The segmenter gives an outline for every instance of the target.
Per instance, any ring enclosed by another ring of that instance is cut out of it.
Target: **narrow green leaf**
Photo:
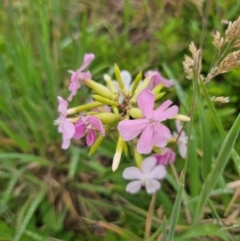
[[[210,130],[207,121],[206,117],[206,113],[203,107],[203,102],[200,95],[199,88],[197,91],[196,102],[199,114],[199,117],[201,125],[201,141],[203,153],[201,164],[201,169],[202,177],[204,180],[209,173],[211,169],[212,161],[212,144]]]
[[[235,143],[239,133],[240,127],[240,114],[239,114],[231,129],[230,130],[221,147],[218,155],[215,161],[214,161],[212,169],[210,173],[205,181],[203,185],[202,191],[201,191],[197,208],[195,214],[193,222],[194,226],[195,225],[199,222],[203,208],[211,191],[212,191],[218,179],[222,173],[229,159],[230,155]]]
[[[183,193],[184,187],[184,182],[185,176],[183,170],[181,173],[180,179],[180,183],[176,198],[174,204],[171,215],[170,220],[170,228],[168,234],[167,241],[172,241],[174,236],[175,228],[178,221],[182,200]]]
[[[43,166],[49,166],[51,165],[50,161],[42,157],[37,156],[29,154],[15,153],[0,153],[0,159],[16,159],[21,160],[25,162],[36,162],[42,165]]]
[[[200,225],[193,227],[189,228],[188,230],[177,236],[174,240],[175,241],[185,241],[188,239],[193,240],[193,238],[196,238],[208,236],[212,238],[215,237],[213,236],[219,237],[224,240],[229,241],[229,238],[227,232],[223,231],[221,228],[221,226],[213,224],[202,224],[204,225]]]
[[[32,217],[32,216],[40,203],[45,196],[46,192],[46,189],[44,188],[42,188],[40,192],[41,193],[34,193],[32,197],[32,201],[27,210],[23,218],[23,220],[21,220],[21,224],[16,232],[15,237],[14,235],[13,241],[17,241],[21,240],[21,238],[23,234],[26,229],[28,224]]]
[[[200,80],[200,84],[201,88],[202,89],[206,100],[209,108],[210,110],[215,123],[218,129],[220,134],[221,134],[222,138],[225,138],[226,136],[226,134],[223,127],[221,122],[219,118],[215,108],[210,98],[207,90],[202,80]],[[240,177],[240,158],[238,154],[233,147],[231,154],[232,158],[233,158],[236,169]]]
[[[72,153],[71,157],[69,170],[68,174],[68,178],[71,179],[74,177],[76,172],[78,163],[81,156],[81,149],[79,148],[73,148],[75,147],[71,148],[71,155]]]

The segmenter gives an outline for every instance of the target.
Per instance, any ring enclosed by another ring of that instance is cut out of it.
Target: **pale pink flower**
[[[154,87],[161,83],[166,87],[171,87],[173,85],[172,81],[164,78],[158,71],[153,71],[151,70],[145,73],[145,77],[150,77],[151,79],[150,83],[149,83],[148,87],[150,90],[154,89]]]
[[[56,125],[58,125],[58,132],[61,133],[62,133],[62,149],[66,149],[69,147],[71,139],[73,138],[75,132],[75,128],[73,123],[67,119],[67,112],[68,102],[61,97],[59,96],[57,97],[59,105],[58,106],[58,110],[60,114],[59,118],[53,123]]]
[[[182,158],[185,158],[186,157],[187,149],[188,137],[184,131],[180,132],[182,128],[182,124],[181,126],[180,121],[176,120],[175,122],[176,124],[177,132],[174,132],[173,135],[176,139],[178,138],[177,142],[179,153]],[[180,136],[178,135],[180,134]],[[182,134],[179,133],[182,132],[180,133]]]
[[[82,66],[76,71],[68,71],[72,74],[71,77],[71,81],[69,87],[69,91],[71,91],[71,93],[69,97],[68,96],[68,101],[71,101],[74,95],[75,96],[77,92],[77,91],[81,86],[80,82],[78,81],[80,80],[82,81],[86,79],[91,79],[92,77],[91,73],[89,71],[85,72],[82,71],[90,64],[90,62],[95,58],[94,54],[85,54],[84,56],[84,60]]]
[[[86,138],[87,145],[89,146],[93,145],[96,140],[97,136],[96,134],[96,130],[98,130],[102,136],[105,136],[105,131],[101,122],[97,117],[88,115],[90,116],[84,117],[80,117],[76,123],[75,126],[75,135],[72,137],[75,139],[80,139],[86,135],[87,135]]]
[[[149,89],[144,89],[138,96],[137,100],[138,106],[141,110],[143,114],[144,118],[131,120],[124,120],[119,123],[118,129],[122,138],[126,141],[130,141],[137,137],[141,133],[140,137],[137,144],[137,149],[139,153],[145,154],[150,153],[154,145],[155,145],[161,148],[166,147],[167,143],[172,137],[169,129],[160,122],[165,120],[170,119],[176,116],[178,112],[178,107],[174,105],[169,108],[169,106],[173,103],[169,100],[166,101],[154,111],[154,106],[155,96]]]
[[[173,163],[175,160],[176,156],[174,152],[169,148],[165,148],[163,151],[163,153],[153,154],[153,155],[157,160],[157,164],[166,165],[170,164],[168,163]]]
[[[137,193],[140,190],[141,186],[145,186],[147,193],[151,194],[156,192],[161,186],[160,182],[157,180],[159,180],[163,179],[166,175],[166,170],[164,165],[156,165],[157,161],[155,157],[151,156],[144,159],[141,166],[141,169],[138,168],[133,166],[131,167],[126,168],[123,173],[123,178],[129,180],[134,180],[129,183],[126,187],[126,191],[133,194]]]

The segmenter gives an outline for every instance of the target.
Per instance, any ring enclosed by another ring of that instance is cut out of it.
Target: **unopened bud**
[[[75,114],[85,111],[93,109],[97,107],[103,106],[104,104],[100,102],[94,101],[95,102],[86,103],[88,104],[81,105],[77,107],[69,108],[67,111],[67,115]]]
[[[115,115],[114,113],[106,112],[105,113],[101,113],[93,115],[100,119],[103,124],[110,124],[115,122],[119,120],[119,116]]]
[[[95,81],[88,79],[84,81],[85,86],[86,85],[93,90],[93,91],[101,96],[111,99],[113,99],[114,95],[113,94],[108,88],[101,84],[95,82]]]
[[[138,108],[134,108],[136,107],[129,109],[128,111],[129,115],[135,119],[143,118],[143,114],[141,110]]]
[[[117,102],[110,100],[99,95],[92,95],[93,98],[98,101],[105,104],[112,106],[116,106],[119,104]]]
[[[191,120],[190,117],[189,117],[185,115],[183,115],[179,114],[175,116],[174,119],[182,121],[186,121],[186,122]]]

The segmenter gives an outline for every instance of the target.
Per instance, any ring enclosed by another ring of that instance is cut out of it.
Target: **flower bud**
[[[93,98],[98,101],[105,104],[112,106],[116,106],[119,104],[117,102],[110,100],[99,95],[92,95]]]
[[[122,79],[121,74],[119,67],[115,64],[114,66],[114,70],[116,78],[119,84],[121,90],[124,90],[125,89],[124,86]]]
[[[124,145],[125,142],[123,140],[119,134],[119,136],[117,144],[116,151],[114,155],[112,166],[113,173],[114,172],[116,171],[118,167],[120,162],[123,149]]]
[[[77,107],[69,108],[67,111],[67,115],[76,114],[81,112],[84,111],[90,110],[100,106],[102,106],[105,104],[100,102],[95,101],[93,102],[91,102],[87,104],[81,105]]]
[[[141,82],[142,76],[142,70],[136,77],[133,83],[133,86],[131,92],[134,93],[139,84],[140,80]]]
[[[138,108],[134,108],[136,107],[132,108],[128,110],[128,114],[135,119],[143,118],[143,114],[141,110]]]
[[[101,84],[95,82],[95,81],[88,79],[84,81],[84,84],[93,90],[93,91],[101,96],[111,99],[113,99],[114,95],[113,94],[108,88]]]
[[[108,114],[106,111],[105,113],[101,113],[93,115],[100,119],[103,124],[110,124],[115,122],[119,120],[119,116],[118,116],[113,113],[108,112]]]
[[[191,120],[190,117],[189,117],[185,115],[184,115],[179,114],[175,116],[174,119],[182,121],[190,121]]]

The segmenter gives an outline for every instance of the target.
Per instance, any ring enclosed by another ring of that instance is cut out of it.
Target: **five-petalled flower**
[[[157,164],[157,160],[155,157],[151,156],[144,159],[141,166],[141,169],[138,168],[133,166],[131,167],[126,168],[123,173],[123,178],[129,180],[133,180],[126,187],[126,191],[133,194],[138,192],[143,185],[146,189],[147,193],[151,194],[156,192],[161,186],[160,182],[157,180],[159,180],[163,179],[166,175],[166,170],[164,165],[155,165]]]
[[[75,125],[75,133],[73,137],[75,139],[80,139],[86,135],[87,135],[86,138],[87,145],[89,146],[93,145],[96,140],[97,137],[95,129],[96,130],[98,130],[102,136],[105,136],[105,131],[101,122],[98,118],[94,116],[89,115],[85,117],[83,116],[79,118]]]
[[[176,158],[176,156],[174,152],[173,153],[172,149],[168,148],[164,148],[163,150],[162,148],[162,153],[153,154],[153,155],[157,160],[157,164],[163,165],[167,165],[174,162]]]
[[[71,77],[71,81],[69,87],[69,91],[71,91],[71,93],[69,97],[68,96],[68,101],[71,101],[74,95],[75,96],[77,92],[77,91],[81,86],[79,80],[91,79],[92,77],[91,73],[89,71],[85,72],[82,71],[90,64],[90,62],[95,58],[94,54],[85,54],[84,56],[84,60],[82,66],[76,71],[68,71],[72,74]]]
[[[185,158],[186,157],[187,149],[188,136],[186,134],[182,129],[182,124],[181,126],[180,121],[176,120],[175,122],[176,124],[177,132],[175,132],[174,131],[173,136],[176,138],[178,147],[179,153],[182,158]]]
[[[151,79],[150,84],[149,82],[148,88],[151,90],[156,86],[159,84],[163,84],[166,87],[171,87],[173,84],[174,83],[170,80],[164,78],[158,71],[154,71],[150,70],[145,73],[145,77],[150,77]]]
[[[142,154],[146,154],[150,153],[154,145],[161,148],[166,147],[167,143],[172,137],[169,129],[160,122],[165,120],[170,119],[176,116],[178,112],[178,108],[176,105],[169,107],[172,103],[169,99],[166,101],[155,110],[153,109],[154,107],[155,96],[149,89],[144,89],[138,96],[137,100],[138,106],[141,110],[145,118],[136,119],[132,120],[124,120],[119,123],[118,129],[122,138],[126,141],[130,141],[137,137],[141,133],[140,137],[137,144],[137,148],[138,152]]]
[[[58,125],[58,132],[61,133],[62,133],[62,147],[63,149],[67,149],[69,147],[71,139],[73,138],[75,132],[75,128],[73,123],[69,120],[67,118],[67,112],[68,102],[61,97],[59,96],[57,97],[59,105],[58,106],[58,111],[60,114],[60,115],[57,120],[55,120],[54,124],[57,125]]]

